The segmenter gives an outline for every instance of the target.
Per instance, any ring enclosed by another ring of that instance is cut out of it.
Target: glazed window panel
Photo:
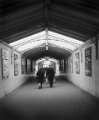
[[[78,74],[80,74],[80,53],[78,51],[75,55],[75,72]]]
[[[18,68],[18,55],[16,54],[14,54],[14,76],[18,76],[19,73]]]
[[[69,61],[70,63],[69,62],[70,68],[70,72],[73,73],[73,57],[71,56]]]
[[[60,60],[60,71],[63,72],[64,72],[64,59]]]
[[[31,73],[31,60],[29,59],[27,59],[27,73]]]
[[[9,77],[9,53],[7,49],[1,49],[2,63],[1,61],[2,65],[2,79],[8,79]]]
[[[33,60],[32,63],[32,71],[34,74],[35,70],[35,66],[36,64]]]
[[[2,66],[1,61],[1,48],[0,50],[0,78],[2,78],[2,67],[1,64]]]
[[[26,68],[26,62],[25,58],[21,58],[21,73],[24,74],[25,74]]]
[[[86,48],[85,51],[85,75],[88,76],[92,76],[92,48],[90,47],[88,48]]]

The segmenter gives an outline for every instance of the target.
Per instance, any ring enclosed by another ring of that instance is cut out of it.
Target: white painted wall
[[[73,73],[70,73],[69,71],[68,76],[70,80],[70,81],[82,89],[94,95],[96,95],[96,83],[95,85],[96,81],[95,83],[96,79],[96,69],[98,69],[99,72],[99,63],[98,66],[95,66],[96,62],[95,49],[95,45],[92,43],[89,42],[87,43],[86,44],[75,51],[73,52],[71,56],[73,56]],[[91,46],[92,48],[92,76],[90,77],[85,75],[85,48],[87,48]],[[77,74],[75,71],[75,53],[78,52],[80,53],[80,74]],[[82,54],[82,63],[81,60],[81,52]],[[99,73],[97,73],[98,75],[97,77],[99,78]]]
[[[96,90],[96,94],[99,98],[99,38],[98,40],[98,58],[95,63],[95,84]]]
[[[22,75],[21,72],[21,54],[10,48],[10,47],[3,43],[0,43],[0,98],[9,93],[19,86],[27,79],[26,75]],[[6,79],[2,79],[2,68],[1,65],[2,67],[1,63],[2,65],[1,58],[2,60],[1,55],[1,49],[6,49],[9,53],[9,78],[5,80]],[[18,63],[19,65],[18,70],[19,72],[18,76],[14,76],[14,59],[12,56],[12,63],[11,60],[11,52],[13,57],[15,52],[18,56]]]

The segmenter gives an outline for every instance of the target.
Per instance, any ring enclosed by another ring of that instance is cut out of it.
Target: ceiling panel
[[[1,8],[1,10],[3,14],[1,14],[2,16],[1,20],[0,27],[2,27],[1,31],[0,32],[0,38],[4,41],[8,43],[12,41],[18,40],[15,38],[21,38],[29,35],[35,33],[35,31],[42,31],[42,29],[44,30],[47,26],[50,30],[54,30],[63,34],[77,38],[80,40],[85,41],[99,33],[99,1],[93,0],[25,0],[23,1],[19,0],[6,0],[1,3],[2,6],[2,3],[4,7]],[[40,27],[35,27],[38,26]]]

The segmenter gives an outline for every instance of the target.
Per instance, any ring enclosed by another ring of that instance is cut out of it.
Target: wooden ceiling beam
[[[59,29],[63,28],[67,30],[68,30],[68,29],[76,32],[86,36],[89,37],[93,36],[95,34],[96,30],[88,28],[87,28],[84,26],[83,26],[69,22],[70,21],[64,21],[64,20],[57,17],[56,19],[56,17],[52,19],[51,22],[53,24],[57,26],[59,27],[57,28],[61,28]]]
[[[58,4],[52,4],[51,7],[52,12],[53,11],[57,11],[57,13],[60,12],[62,14],[66,15],[66,14],[70,15],[79,19],[81,19],[87,22],[94,23],[99,23],[99,10],[97,14],[93,13],[95,14],[88,14],[86,11],[85,13],[80,10],[77,10],[73,8],[66,6],[68,7],[64,6],[61,6],[61,4],[56,5]]]

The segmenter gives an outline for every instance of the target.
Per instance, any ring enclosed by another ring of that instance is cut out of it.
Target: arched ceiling
[[[0,0],[1,6],[3,6],[4,7],[0,7],[1,14],[0,21],[0,39],[8,43],[12,43],[10,42],[15,41],[18,39],[22,38],[40,31],[45,30],[46,27],[50,30],[52,31],[61,33],[65,35],[71,36],[80,40],[81,40],[85,41],[91,37],[96,35],[98,33],[99,29],[99,1],[97,0],[5,0],[7,1]]]
[[[57,47],[55,47],[51,45],[51,47],[50,45],[48,50],[45,49],[45,47],[40,48],[40,47],[33,49],[30,50],[24,53],[23,56],[24,56],[31,59],[36,60],[40,58],[47,57],[51,57],[57,59],[63,59],[69,56],[70,54],[71,53],[61,48]]]

